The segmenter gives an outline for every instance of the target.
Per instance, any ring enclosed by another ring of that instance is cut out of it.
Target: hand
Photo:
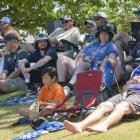
[[[6,79],[6,74],[4,73],[0,73],[0,80],[2,80]]]

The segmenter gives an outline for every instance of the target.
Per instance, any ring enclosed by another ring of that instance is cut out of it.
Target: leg
[[[29,117],[29,109],[24,107],[23,107],[19,109],[18,112],[21,116],[28,117]]]
[[[118,83],[121,79],[122,72],[121,69],[121,64],[120,60],[117,60],[117,62],[115,68],[114,67],[116,76]]]
[[[92,127],[88,127],[88,128],[87,130],[91,132],[93,131],[100,132],[106,132],[110,126],[111,126],[117,123],[121,120],[123,116],[127,114],[131,114],[133,113],[133,109],[132,108],[126,101],[123,101],[117,105],[116,106],[113,112],[108,116],[106,120]]]
[[[127,72],[130,74],[132,73],[133,69],[134,68],[130,65],[126,65],[125,67]]]
[[[111,102],[107,101],[105,102],[100,104],[96,111],[91,114],[85,119],[82,121],[77,123],[73,123],[66,120],[64,121],[64,125],[67,130],[72,132],[75,133],[81,132],[88,126],[95,123],[101,119],[105,114],[111,112],[114,108],[113,104]]]
[[[76,68],[76,69],[70,81],[68,82],[72,85],[74,85],[76,82],[76,78],[78,73],[82,72],[89,69],[90,65],[88,62],[80,61],[80,62]]]
[[[115,40],[116,47],[117,45],[119,58],[122,62],[124,59],[124,55],[123,50],[124,52],[123,48],[123,44],[121,40],[117,40],[116,42]]]
[[[0,91],[5,92],[9,92],[9,89],[5,83],[5,80],[0,80]]]
[[[27,86],[25,82],[22,78],[18,77],[14,79],[10,79],[2,80],[0,82],[0,90],[4,92],[12,92],[20,90],[22,90],[26,91],[27,90]]]
[[[58,60],[57,61],[57,66],[58,78],[59,82],[66,82],[66,77],[69,75],[67,74],[72,74],[75,68],[75,64],[74,60],[68,57],[64,56],[59,56]]]
[[[39,112],[39,116],[46,116],[51,115],[55,112],[53,111],[54,107],[52,106],[48,106],[46,107]]]

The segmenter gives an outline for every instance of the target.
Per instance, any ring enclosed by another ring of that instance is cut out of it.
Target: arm
[[[26,70],[26,69],[25,65],[29,62],[25,59],[17,61],[19,62],[19,68],[23,74]]]
[[[32,66],[30,67],[30,71],[41,67],[45,65],[47,63],[52,59],[50,56],[45,56],[45,57],[41,59]]]
[[[129,62],[134,59],[133,58],[133,57],[129,55],[130,56],[127,56],[124,60],[124,62]]]
[[[20,75],[21,71],[20,69],[15,69],[15,71],[10,74],[6,79],[13,79]]]
[[[110,61],[110,62],[114,68],[117,66],[118,62],[117,57],[115,53],[111,53],[108,57],[108,61]]]

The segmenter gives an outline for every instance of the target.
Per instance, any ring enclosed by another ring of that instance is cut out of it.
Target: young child
[[[39,112],[39,116],[43,116],[50,115],[54,113],[55,112],[51,110],[54,109],[55,109],[57,105],[58,105],[63,101],[65,97],[63,88],[57,83],[57,72],[55,68],[53,67],[47,67],[42,73],[42,78],[44,86],[42,87],[40,91],[37,99],[39,103],[39,107],[40,111]],[[29,117],[30,111],[28,108],[22,108],[17,112],[21,115],[27,117]],[[65,109],[66,107],[66,105],[65,104],[60,108]]]

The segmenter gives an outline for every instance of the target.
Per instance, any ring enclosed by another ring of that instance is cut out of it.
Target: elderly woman
[[[72,77],[69,82],[67,86],[64,87],[66,95],[72,88],[74,84],[75,84],[76,80],[77,73],[79,73],[90,69],[90,67],[93,69],[99,69],[103,71],[103,68],[106,61],[109,61],[117,74],[116,74],[118,77],[118,79],[120,74],[119,69],[119,65],[117,57],[117,48],[113,42],[112,44],[112,39],[114,34],[113,29],[111,25],[105,25],[100,27],[96,35],[98,39],[98,40],[90,44],[82,50],[81,51],[75,60],[73,60],[69,58],[64,56],[60,56],[58,59],[57,64],[58,77],[59,81],[62,85],[65,85],[66,80],[67,76],[72,75]]]

